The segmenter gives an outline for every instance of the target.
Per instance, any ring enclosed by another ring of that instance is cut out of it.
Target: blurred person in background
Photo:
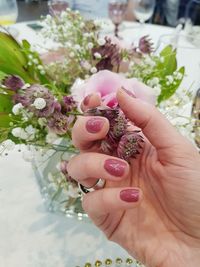
[[[157,0],[157,2],[154,14],[153,22],[158,24],[162,24],[175,27],[179,23],[183,23],[185,22],[185,18],[187,14],[187,10],[188,4],[192,1],[190,0]],[[198,14],[196,14],[197,20],[196,19],[196,24],[200,25],[200,9],[198,10],[194,10],[194,12],[198,12]],[[193,14],[189,14],[190,17]]]

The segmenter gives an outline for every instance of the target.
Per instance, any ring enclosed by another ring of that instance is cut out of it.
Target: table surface
[[[30,163],[24,161],[22,157],[22,152],[18,152],[16,147],[16,149],[0,159],[0,201],[1,205],[0,214],[0,267],[13,267],[17,266],[24,267],[74,267],[77,265],[83,266],[84,261],[93,261],[98,258],[103,259],[107,257],[127,256],[126,252],[117,245],[106,240],[102,233],[91,224],[86,222],[82,222],[51,213],[46,210]],[[145,25],[142,29],[135,23],[126,23],[122,28],[122,34],[125,40],[132,41],[136,36],[150,34],[155,43],[159,40],[160,35],[172,33],[174,29],[160,26],[150,25]],[[21,23],[14,26],[20,31],[19,40],[25,38],[34,44],[39,44],[40,38],[36,32],[27,27],[25,23]]]

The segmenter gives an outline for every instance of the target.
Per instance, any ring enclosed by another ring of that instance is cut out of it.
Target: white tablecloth
[[[98,258],[102,259],[108,257],[127,256],[126,252],[113,243],[107,241],[103,235],[91,224],[79,221],[50,213],[45,209],[39,189],[31,165],[22,159],[22,154],[15,149],[7,156],[0,159],[0,201],[1,205],[0,210],[0,267],[7,267],[74,267],[78,265],[82,266],[85,261],[93,261]],[[126,23],[123,28],[122,34],[125,40],[133,41],[139,35],[143,35],[149,34],[156,43],[160,35],[165,34],[172,33],[172,29],[166,27],[147,25],[141,29],[138,24]],[[19,40],[25,38],[34,44],[40,43],[40,39],[35,32],[22,23],[15,26],[20,32]],[[186,60],[189,55],[184,55]]]

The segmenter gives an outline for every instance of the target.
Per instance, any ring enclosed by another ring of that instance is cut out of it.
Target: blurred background
[[[180,23],[185,24],[185,19],[189,17],[192,20],[193,24],[200,25],[200,0],[133,0],[123,1],[129,4],[126,13],[125,19],[134,21],[135,20],[141,21],[141,17],[147,18],[143,20],[145,21],[156,24],[172,26],[174,27]],[[63,1],[53,0],[48,1],[44,0],[0,0],[0,24],[8,24],[7,13],[15,12],[15,16],[13,13],[13,20],[18,22],[25,21],[31,21],[39,19],[42,15],[46,15],[49,11],[48,5],[54,3],[63,3],[69,5],[72,9],[76,9],[80,11],[85,16],[94,18],[95,17],[109,17],[109,10],[108,5],[111,3],[119,2],[115,0],[64,0]],[[142,8],[137,11],[135,7],[139,4],[137,3],[141,3]],[[16,14],[16,1],[18,8],[18,14]],[[13,10],[15,5],[15,11]],[[142,12],[145,10],[146,13]],[[146,8],[148,4],[148,8]]]

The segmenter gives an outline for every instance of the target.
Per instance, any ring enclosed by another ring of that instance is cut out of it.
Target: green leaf
[[[0,112],[0,128],[9,128],[10,127],[10,123],[12,120],[9,115],[9,113],[6,113]]]
[[[175,85],[171,85],[167,86],[166,84],[164,85],[163,85],[161,94],[159,96],[157,101],[158,103],[159,105],[159,103],[168,99],[174,94],[179,87],[183,79],[183,77],[182,79],[177,81]],[[185,73],[185,69],[186,68],[182,67],[177,71],[183,75],[181,76],[184,77]]]
[[[170,45],[166,47],[161,51],[160,56],[164,58],[164,62],[162,63],[163,73],[164,76],[173,74],[173,73],[177,68],[176,52],[171,45]]]
[[[0,71],[0,81],[1,81],[7,76],[4,72]]]
[[[12,99],[10,95],[6,94],[0,94],[0,112],[1,112],[5,113],[3,112],[10,113],[12,110],[13,105],[12,103]]]
[[[31,73],[29,73],[27,68],[28,60],[25,54],[23,53],[22,48],[13,37],[6,33],[2,32],[0,32],[0,71],[5,73],[8,74],[15,75],[13,74],[20,76],[25,82],[30,83],[34,83],[35,79],[32,77]]]

